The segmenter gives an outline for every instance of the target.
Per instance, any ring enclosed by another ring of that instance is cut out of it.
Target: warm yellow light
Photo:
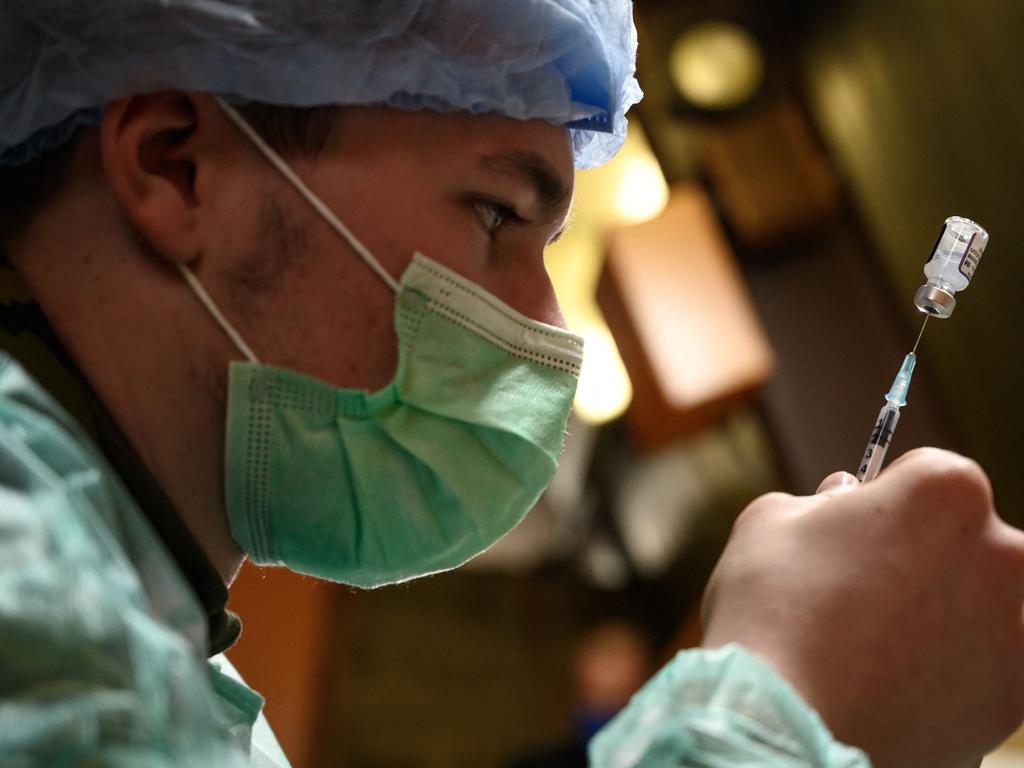
[[[575,401],[575,412],[588,423],[601,424],[617,418],[626,410],[632,398],[632,387],[614,341],[597,305],[594,294],[602,262],[603,242],[591,216],[593,212],[589,208],[582,221],[578,219],[566,236],[548,251],[548,267],[567,323],[571,329],[584,337],[584,360]]]
[[[663,210],[668,200],[668,188],[660,167],[652,155],[637,152],[625,158],[616,195],[616,206],[619,216],[623,223],[639,223],[655,217]]]
[[[587,422],[597,424],[612,420],[623,413],[632,398],[632,386],[609,329],[603,322],[597,322],[579,330],[585,338],[585,355],[575,402],[577,414]]]
[[[627,409],[632,398],[632,386],[612,336],[597,305],[595,295],[604,260],[605,234],[611,227],[636,223],[656,217],[665,209],[669,192],[667,183],[639,125],[635,122],[630,126],[626,143],[614,159],[602,167],[577,174],[571,223],[565,235],[547,251],[546,262],[565,318],[570,328],[585,337],[584,363],[575,403],[576,413],[589,423],[600,424],[618,417]]]
[[[671,50],[669,62],[670,75],[677,89],[686,100],[698,107],[719,110],[738,107],[751,98],[761,83],[764,73],[764,60],[758,43],[748,31],[736,24],[724,21],[710,21],[693,25],[680,35]]]

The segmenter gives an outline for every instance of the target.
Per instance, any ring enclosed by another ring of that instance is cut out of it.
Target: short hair
[[[0,167],[0,263],[4,263],[9,249],[34,218],[39,215],[64,182],[76,146],[80,138],[80,130],[69,141],[22,166],[14,167]],[[284,157],[315,158],[328,148],[335,134],[343,106],[287,107],[254,102],[237,108],[257,132]]]

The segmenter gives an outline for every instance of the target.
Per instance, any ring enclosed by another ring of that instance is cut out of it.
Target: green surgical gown
[[[12,358],[0,350],[0,767],[13,768],[44,766],[206,767],[283,766],[289,765],[261,713],[263,698],[244,684],[223,655],[207,661],[207,622],[196,598],[138,506],[78,425]]]

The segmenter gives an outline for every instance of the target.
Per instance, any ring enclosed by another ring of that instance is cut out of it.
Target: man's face
[[[316,159],[288,158],[293,168],[397,279],[417,250],[477,283],[529,317],[557,325],[564,324],[543,262],[544,249],[563,228],[572,193],[573,159],[567,130],[541,121],[520,121],[496,116],[399,111],[386,108],[350,108],[343,113],[335,141]],[[244,163],[220,198],[224,227],[211,249],[236,256],[218,259],[214,271],[199,264],[201,280],[229,303],[222,308],[264,363],[291,368],[342,386],[376,389],[394,374],[397,352],[392,320],[394,294],[337,233],[328,226],[239,132],[237,150]]]
[[[83,129],[63,184],[29,228],[16,254],[15,265],[99,396],[228,582],[242,560],[224,515],[224,437],[229,363],[242,356],[190,289],[176,265],[187,265],[222,313],[264,364],[287,368],[341,387],[379,389],[393,378],[397,361],[393,292],[268,161],[208,94],[169,91],[128,97],[108,104],[98,129]],[[417,250],[483,287],[523,314],[558,326],[563,323],[543,261],[544,248],[563,228],[572,192],[573,160],[568,131],[541,121],[375,108],[345,108],[328,149],[313,157],[287,156],[290,166],[397,280]]]

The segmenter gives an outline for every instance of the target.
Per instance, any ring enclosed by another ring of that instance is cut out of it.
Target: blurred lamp
[[[630,125],[625,145],[613,160],[601,167],[577,173],[571,225],[560,240],[547,250],[545,260],[564,316],[570,328],[585,336],[585,354],[575,405],[577,415],[589,424],[601,424],[617,418],[627,409],[632,397],[632,386],[614,340],[597,305],[595,291],[603,267],[606,235],[610,229],[651,220],[662,213],[669,199],[669,186],[637,120]]]
[[[588,424],[601,424],[610,421],[622,414],[628,406],[632,397],[632,386],[612,335],[605,322],[589,322],[576,330],[584,336],[585,342],[584,361],[575,403],[577,414]]]
[[[663,211],[668,201],[669,190],[660,166],[652,153],[636,151],[624,154],[615,195],[615,211],[619,224],[635,224],[652,219]]]
[[[644,223],[619,227],[609,234],[604,266],[596,296],[630,377],[634,396],[625,417],[639,446],[652,448],[697,431],[717,421],[750,396],[771,376],[775,356],[710,197],[701,184],[689,180],[673,186],[668,205],[659,217]]]
[[[756,93],[764,78],[764,60],[760,46],[752,34],[740,25],[725,21],[705,21],[690,26],[681,33],[673,44],[669,58],[670,76],[677,90],[686,101],[699,108],[714,111],[723,111],[737,108],[748,102]]]

